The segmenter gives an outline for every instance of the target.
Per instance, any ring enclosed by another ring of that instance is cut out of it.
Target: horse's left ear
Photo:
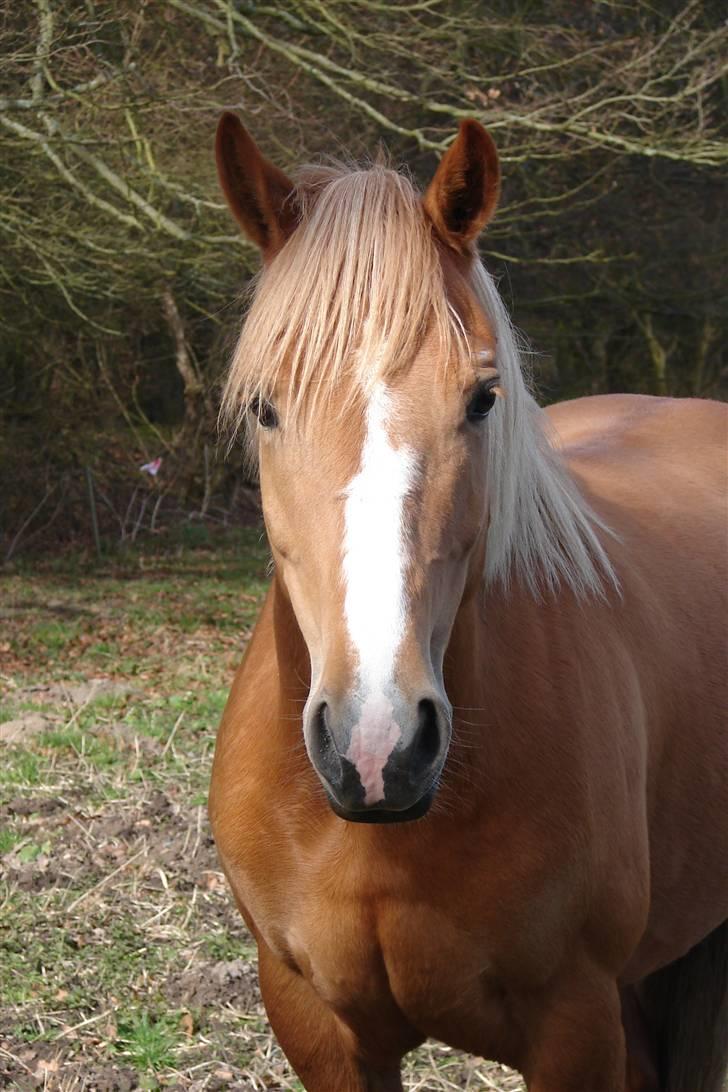
[[[298,212],[294,202],[295,185],[279,168],[265,158],[236,115],[225,111],[218,123],[215,148],[219,181],[230,209],[249,239],[261,249],[266,260],[275,256],[296,226]]]
[[[485,128],[477,121],[470,119],[461,122],[457,137],[444,155],[423,198],[424,208],[441,240],[456,249],[464,251],[490,221],[497,206],[500,188],[500,168],[495,144]]]

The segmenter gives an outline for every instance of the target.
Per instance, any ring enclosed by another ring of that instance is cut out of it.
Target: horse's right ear
[[[298,215],[294,200],[295,186],[287,176],[264,157],[236,115],[225,111],[218,124],[216,138],[216,158],[219,181],[229,207],[248,238],[260,248],[266,260],[270,260],[280,249],[296,226]]]

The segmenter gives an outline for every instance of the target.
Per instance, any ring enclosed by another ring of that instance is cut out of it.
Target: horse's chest
[[[390,1009],[421,1033],[453,1041],[454,1029],[467,1049],[478,1050],[484,1026],[500,1023],[500,992],[482,939],[430,905],[391,899],[334,901],[325,907],[318,903],[302,910],[286,931],[288,950],[319,996],[353,1025],[369,1026],[372,1017]]]

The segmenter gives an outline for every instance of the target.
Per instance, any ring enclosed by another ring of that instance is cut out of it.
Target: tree
[[[23,488],[4,499],[7,529],[26,517],[28,484],[107,457],[113,444],[130,482],[141,458],[165,451],[169,492],[200,500],[225,483],[221,463],[213,461],[215,384],[240,315],[234,298],[258,262],[231,222],[217,190],[211,150],[215,121],[223,107],[239,108],[262,147],[286,169],[321,154],[370,155],[380,140],[425,183],[463,116],[479,116],[497,140],[504,165],[503,206],[484,243],[486,260],[512,299],[517,320],[550,355],[539,366],[545,398],[617,388],[712,394],[721,376],[720,270],[726,253],[716,222],[728,143],[720,127],[725,105],[726,29],[717,3],[585,4],[570,0],[402,0],[299,0],[261,5],[248,0],[63,0],[5,1],[0,34],[4,63],[0,77],[0,242],[2,246],[0,386],[3,396],[4,458],[30,468],[15,476]]]

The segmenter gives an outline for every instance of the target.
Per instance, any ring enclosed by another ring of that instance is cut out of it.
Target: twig
[[[211,478],[210,471],[209,448],[205,441],[203,449],[204,469],[204,491],[200,514],[203,519],[206,516],[209,505],[211,492]]]
[[[66,908],[65,913],[69,914],[73,911],[84,901],[92,895],[99,892],[113,878],[128,867],[143,854],[147,851],[147,843],[135,854],[120,865],[105,877],[98,883],[80,896]]]
[[[161,753],[162,758],[166,755],[172,743],[177,730],[181,723],[184,716],[184,709],[177,719],[173,727]]]
[[[56,486],[52,485],[46,492],[39,504],[35,507],[30,515],[21,526],[12,541],[5,557],[6,562],[10,561],[17,545],[23,533],[44,505],[50,496],[55,491]]]
[[[61,1039],[83,1027],[99,1021],[113,1013],[115,1009],[111,1008],[97,1015],[90,1017],[71,1027],[65,1029],[56,1036],[56,1040]]]
[[[85,473],[87,484],[92,525],[97,556],[100,558],[102,553],[94,489],[93,479],[91,469],[87,464],[85,467]]]
[[[137,519],[131,535],[131,543],[135,542],[144,514],[149,498],[149,494],[146,494],[142,501]]]
[[[165,495],[165,491],[160,491],[159,495],[154,506],[150,522],[150,532],[154,534],[156,527],[156,520],[161,503]]]

